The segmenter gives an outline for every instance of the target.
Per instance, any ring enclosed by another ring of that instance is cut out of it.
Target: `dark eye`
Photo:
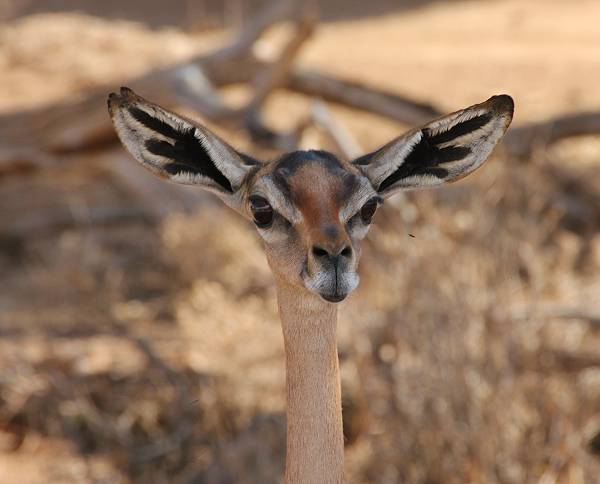
[[[366,225],[370,224],[375,213],[378,205],[378,201],[375,197],[366,202],[363,206],[360,211],[360,215],[362,220]]]
[[[273,219],[273,210],[271,206],[267,200],[263,197],[256,195],[250,196],[250,207],[253,215],[254,223],[260,228],[265,228],[269,227],[272,223]]]

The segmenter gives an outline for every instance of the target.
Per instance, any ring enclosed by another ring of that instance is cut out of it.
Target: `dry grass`
[[[349,480],[354,483],[600,483],[600,462],[587,444],[600,430],[600,326],[583,313],[600,314],[600,221],[589,215],[600,203],[599,140],[587,139],[564,143],[526,163],[505,159],[501,152],[476,175],[442,190],[408,194],[405,200],[390,200],[379,214],[363,253],[361,287],[341,309],[340,346]],[[285,440],[282,343],[270,275],[258,239],[251,226],[224,207],[209,205],[197,215],[174,215],[158,226],[139,220],[121,226],[80,226],[27,239],[0,237],[0,482],[243,482],[279,482]],[[510,1],[441,4],[399,16],[328,25],[305,54],[305,62],[431,99],[452,110],[501,90],[516,94],[520,122],[572,108],[598,108],[600,65],[591,46],[600,43],[595,2],[582,2],[576,13],[568,2]],[[151,33],[127,24],[109,25],[82,17],[61,31],[66,44],[70,31],[86,49],[68,55],[124,59],[139,53],[138,65],[117,64],[84,81],[59,69],[36,74],[36,47],[19,67],[5,56],[1,63],[17,71],[2,79],[4,109],[32,105],[24,93],[46,83],[49,91],[34,102],[60,98],[60,79],[65,78],[65,90],[123,78],[159,61],[154,52],[191,52],[199,40],[176,33]],[[0,224],[7,227],[13,219],[58,205],[73,209],[105,203],[135,203],[94,164],[82,162],[57,171],[7,180],[0,185]],[[338,107],[336,112],[367,149],[382,142],[401,127]],[[269,117],[284,124],[307,107],[304,99],[281,94],[270,103]],[[37,18],[36,32],[53,31],[56,17]],[[118,31],[132,43],[104,43]],[[87,21],[98,40],[96,45],[85,36]],[[31,28],[25,23],[12,26],[14,36]]]

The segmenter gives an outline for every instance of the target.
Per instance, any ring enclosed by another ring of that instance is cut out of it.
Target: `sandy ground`
[[[600,463],[587,444],[600,429],[600,333],[582,317],[557,318],[555,308],[599,311],[600,242],[598,221],[568,218],[572,199],[584,206],[591,198],[579,199],[583,180],[597,198],[600,139],[566,142],[525,165],[498,156],[488,167],[452,188],[411,196],[384,209],[365,249],[361,290],[341,309],[340,342],[349,479],[353,482],[403,482],[600,483]],[[139,222],[127,227],[81,227],[26,241],[2,241],[0,309],[0,482],[278,482],[283,460],[283,354],[271,280],[259,242],[251,228],[224,209],[214,208],[194,216],[174,215],[158,227]],[[600,109],[600,2],[583,1],[504,0],[489,2],[443,2],[388,16],[324,24],[302,54],[304,64],[402,93],[454,110],[501,92],[511,93],[517,104],[515,124],[536,120],[568,111]],[[77,96],[100,84],[122,85],[127,78],[210,49],[227,37],[227,31],[193,35],[172,29],[150,30],[136,23],[103,20],[79,14],[45,14],[21,18],[3,26],[0,35],[0,112],[14,111]],[[68,207],[88,206],[98,200],[126,204],[132,201],[91,165],[0,183],[0,221],[58,204]],[[405,127],[337,106],[334,110],[367,151],[388,140]],[[269,101],[267,116],[277,126],[291,126],[309,106],[304,98],[281,93]],[[577,177],[575,188],[554,178],[543,163],[554,165]]]

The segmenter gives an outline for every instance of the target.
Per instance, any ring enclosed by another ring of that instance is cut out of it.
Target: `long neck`
[[[286,358],[287,422],[287,449],[285,481],[293,484],[318,482],[335,484],[344,482],[344,453],[340,382],[336,337],[337,309],[335,305],[327,303],[307,291],[293,287],[280,280],[277,283],[278,302],[284,338]]]

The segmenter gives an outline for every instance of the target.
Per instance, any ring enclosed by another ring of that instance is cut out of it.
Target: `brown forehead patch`
[[[341,168],[334,170],[322,163],[316,162],[306,162],[297,168],[286,180],[290,198],[298,210],[302,213],[307,224],[311,226],[326,225],[330,226],[339,224],[339,212],[342,205],[357,181],[354,174]]]
[[[298,203],[309,194],[315,191],[316,187],[320,188],[315,195],[322,195],[336,201],[338,206],[349,196],[359,183],[358,179],[352,167],[336,158],[332,153],[316,150],[298,151],[286,154],[281,159],[274,163],[273,172],[273,179],[278,186],[294,203]]]
[[[346,162],[338,160],[332,153],[311,150],[288,153],[264,166],[255,176],[269,180],[265,186],[271,185],[275,190],[272,195],[283,214],[288,216],[289,222],[298,223],[300,215],[310,232],[316,230],[322,232],[326,225],[337,225],[336,232],[344,232],[340,226],[340,209],[344,209],[348,201],[363,184],[363,180],[357,168]],[[328,229],[331,238],[336,238],[333,229]]]

